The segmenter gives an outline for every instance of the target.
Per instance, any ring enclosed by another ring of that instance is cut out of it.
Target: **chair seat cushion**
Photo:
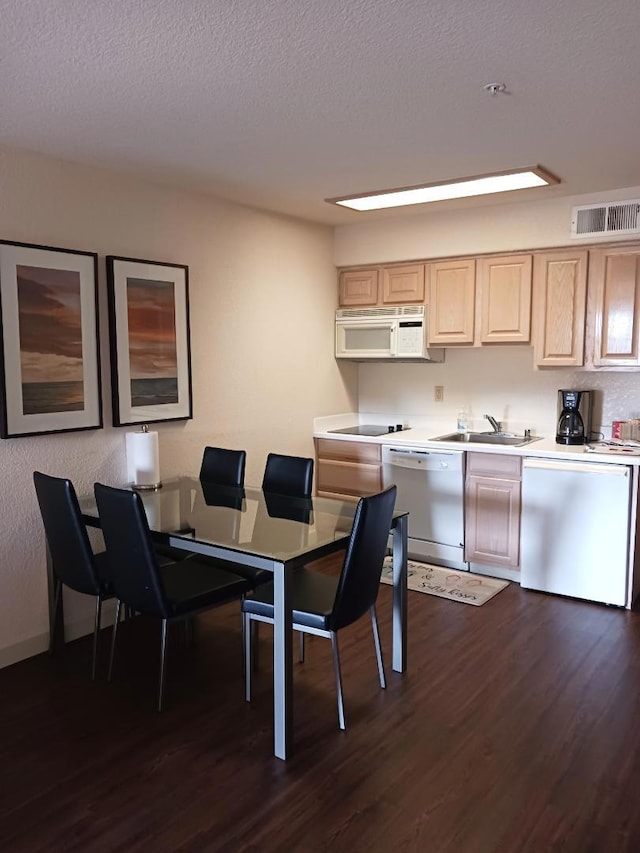
[[[328,623],[334,604],[338,582],[338,578],[331,577],[305,568],[300,568],[293,572],[291,580],[292,585],[291,596],[293,624],[327,630]],[[260,586],[251,598],[246,598],[242,605],[242,611],[273,620],[273,581]]]
[[[154,542],[154,550],[161,565],[167,561],[178,562],[190,556],[189,552],[185,549],[177,548],[159,543]]]
[[[186,559],[159,567],[166,597],[169,600],[173,616],[213,606],[241,596],[251,589],[246,579],[225,570],[205,564],[195,557],[187,557]]]

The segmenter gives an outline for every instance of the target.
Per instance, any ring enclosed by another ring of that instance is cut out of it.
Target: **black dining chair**
[[[111,680],[120,610],[122,604],[139,613],[160,617],[162,623],[161,638],[161,657],[157,708],[160,712],[163,707],[168,623],[180,620],[188,620],[199,612],[242,597],[250,588],[250,584],[238,575],[204,563],[193,557],[165,566],[161,565],[155,552],[142,500],[137,492],[110,487],[96,482],[94,489],[115,596],[118,600],[116,618],[113,631],[108,679]]]
[[[360,499],[357,506],[340,576],[336,578],[303,568],[292,573],[291,601],[293,629],[300,632],[330,638],[332,644],[340,729],[345,729],[345,718],[337,632],[356,621],[368,611],[370,613],[381,688],[386,688],[386,682],[375,606],[395,504],[397,488],[392,486],[381,493]],[[242,606],[245,622],[244,634],[249,637],[252,621],[274,623],[273,582],[260,587],[252,597],[244,599]],[[252,642],[245,642],[245,680],[246,700],[251,701]]]
[[[204,450],[199,477],[202,482],[214,483],[219,486],[240,487],[244,486],[244,478],[246,462],[246,452],[216,447],[206,446]]]
[[[98,642],[100,628],[102,602],[113,597],[113,590],[108,569],[106,552],[93,552],[82,516],[74,486],[69,479],[55,477],[37,471],[32,475],[42,518],[54,576],[54,599],[53,622],[55,626],[61,597],[63,584],[77,592],[95,597],[95,609],[91,679],[95,680]],[[52,649],[53,631],[50,642],[50,652]]]
[[[273,453],[269,453],[266,461],[262,484],[262,491],[304,498],[311,498],[312,489],[314,462],[312,458],[297,457]]]
[[[237,496],[241,493],[236,491],[234,496],[233,490],[241,490],[243,486],[246,462],[246,451],[207,446],[204,450],[200,469],[199,478],[203,491],[215,489],[219,487],[220,491],[218,497],[224,499],[225,493],[230,496],[230,501],[238,503]],[[178,561],[189,557],[188,551],[157,542],[155,546],[157,552],[165,557]],[[245,495],[241,495],[239,504]]]

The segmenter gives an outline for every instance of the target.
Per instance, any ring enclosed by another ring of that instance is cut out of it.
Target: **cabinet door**
[[[352,306],[375,306],[378,301],[378,269],[347,270],[341,271],[339,277],[339,305],[347,307]]]
[[[532,255],[520,255],[482,259],[478,261],[477,281],[480,297],[480,343],[504,343],[519,342],[526,343],[530,342],[531,307]]]
[[[430,263],[426,266],[429,279],[429,343],[433,345],[448,346],[452,344],[472,344],[474,340],[475,310],[475,259],[465,259]]]
[[[589,257],[589,276],[587,342],[587,364],[594,367],[619,366],[638,366],[640,362],[639,339],[640,299],[640,246],[591,250]]]
[[[425,264],[414,264],[412,265],[401,265],[386,267],[382,269],[383,285],[382,302],[386,304],[423,303],[425,296]]]
[[[468,475],[465,488],[465,561],[512,568],[519,567],[519,538],[521,481],[473,475]]]
[[[346,497],[355,499],[359,497],[377,493],[382,490],[381,445],[371,443],[333,439],[324,439],[316,438],[316,493],[320,496]]]
[[[533,290],[534,362],[537,367],[558,366],[581,366],[584,362],[584,336],[586,313],[587,250],[579,250],[574,252],[555,252],[535,254],[534,259]]]

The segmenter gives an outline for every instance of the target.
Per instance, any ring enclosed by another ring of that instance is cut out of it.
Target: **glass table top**
[[[357,503],[353,501],[315,497],[307,500],[266,493],[260,488],[247,487],[240,489],[220,487],[201,482],[196,478],[178,478],[166,481],[158,490],[138,492],[143,502],[151,531],[194,542],[215,545],[248,554],[286,561],[347,537],[351,531]],[[97,521],[98,515],[93,496],[86,496],[79,501],[86,522]],[[397,511],[395,517],[405,514]]]

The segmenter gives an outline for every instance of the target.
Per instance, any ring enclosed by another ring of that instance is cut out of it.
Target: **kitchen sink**
[[[464,443],[477,443],[507,446],[523,446],[541,439],[536,437],[519,436],[512,433],[478,432],[473,432],[459,433],[458,432],[436,437],[430,440]]]

